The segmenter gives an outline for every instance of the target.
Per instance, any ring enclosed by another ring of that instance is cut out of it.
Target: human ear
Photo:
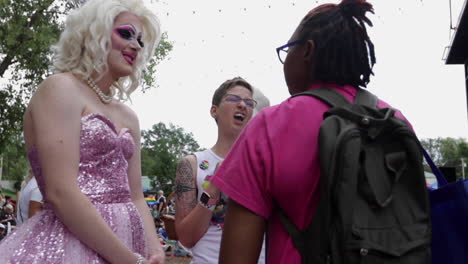
[[[312,61],[313,56],[315,52],[315,44],[314,40],[307,40],[304,45],[305,47],[304,52],[304,56],[305,60],[310,61]]]
[[[217,111],[218,107],[216,105],[212,105],[210,109],[210,113],[212,117],[216,120],[217,118]]]

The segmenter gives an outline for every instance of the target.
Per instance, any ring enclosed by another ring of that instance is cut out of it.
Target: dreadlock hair
[[[333,82],[339,85],[351,85],[355,87],[366,87],[370,79],[370,75],[373,74],[372,68],[376,61],[375,57],[374,46],[368,36],[365,24],[372,26],[372,22],[366,17],[366,12],[374,13],[372,5],[364,0],[344,0],[339,4],[325,4],[315,9],[303,19],[301,31],[299,34],[300,39],[305,40],[314,40],[315,45],[314,60],[315,62],[314,73],[316,80],[324,82]]]

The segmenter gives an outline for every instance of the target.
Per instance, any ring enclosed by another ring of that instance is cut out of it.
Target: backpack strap
[[[344,96],[332,89],[324,87],[323,87],[315,89],[311,90],[310,90],[292,95],[291,97],[301,96],[304,95],[311,96],[317,98],[326,103],[330,106],[333,107],[340,106],[344,106],[350,104],[350,103]]]
[[[377,96],[366,90],[361,88],[357,88],[357,92],[356,97],[354,103],[371,107],[376,107],[378,102],[378,100]]]
[[[324,244],[323,241],[328,241],[329,237],[327,230],[320,230],[318,226],[324,226],[323,224],[319,225],[317,221],[313,219],[311,223],[304,230],[300,230],[286,214],[274,199],[274,204],[280,220],[283,227],[291,238],[294,246],[301,256],[301,263],[303,264],[314,263],[321,264],[325,258],[323,256],[324,252],[327,252],[328,244]],[[323,201],[319,202],[319,206],[324,203]]]
[[[288,234],[290,235],[294,245],[296,248],[301,254],[301,255],[305,255],[305,245],[304,243],[308,242],[303,238],[303,234],[289,218],[281,208],[276,203],[276,207],[281,221]]]

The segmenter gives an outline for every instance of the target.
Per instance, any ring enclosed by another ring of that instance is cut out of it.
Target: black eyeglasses
[[[305,41],[303,40],[298,40],[286,44],[277,48],[276,49],[278,56],[279,59],[282,64],[284,64],[284,62],[289,51],[289,48],[295,45],[301,44]]]
[[[252,108],[256,108],[254,107],[258,104],[257,103],[254,99],[246,98],[241,98],[240,96],[232,94],[226,94],[224,97],[225,100],[229,102],[236,103],[240,103],[242,100],[248,107]]]

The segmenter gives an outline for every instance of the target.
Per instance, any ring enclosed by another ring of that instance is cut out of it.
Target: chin
[[[118,70],[111,70],[112,76],[114,76],[114,79],[117,80],[117,79],[130,76],[132,73],[132,71],[127,70],[123,70],[122,69]]]
[[[246,126],[246,123],[241,126],[238,126],[237,128],[240,133]]]
[[[109,64],[109,71],[114,78],[115,80],[120,78],[130,76],[133,72],[133,66],[128,64],[124,65],[119,63],[120,64]]]

